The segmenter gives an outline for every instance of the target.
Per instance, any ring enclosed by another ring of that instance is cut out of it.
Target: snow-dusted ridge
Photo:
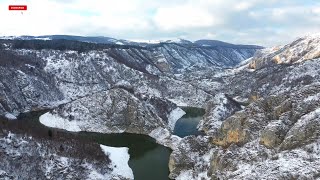
[[[320,38],[320,32],[316,33],[311,33],[305,36],[305,37],[316,38]]]
[[[100,36],[84,36],[62,35],[55,35],[33,36],[28,36],[22,35],[24,36],[4,36],[0,37],[0,39],[15,40],[69,40],[78,41],[92,43],[114,44],[121,45],[135,45],[139,46],[154,45],[163,43],[168,44],[173,43],[171,44],[189,45],[203,47],[213,47],[222,46],[229,47],[256,48],[260,49],[264,47],[260,46],[252,45],[242,45],[232,44],[220,41],[214,40],[202,40],[192,41],[184,39],[178,38],[167,39],[161,40],[150,40],[134,39],[130,40],[118,39],[108,37]]]
[[[287,64],[300,63],[304,61],[320,58],[320,32],[315,34],[311,34],[297,39],[291,43],[287,44],[287,45],[270,48],[265,48],[267,49],[262,50],[253,57],[253,61],[249,64],[250,68],[255,69],[260,69],[264,67],[270,66],[272,64]]]

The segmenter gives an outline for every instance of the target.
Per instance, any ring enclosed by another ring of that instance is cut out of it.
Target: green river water
[[[61,130],[49,128],[43,125],[39,121],[39,116],[46,112],[35,112],[23,114],[18,117],[18,120],[8,122],[20,133],[26,133],[43,136],[50,136],[52,133],[59,132],[72,135],[78,138],[96,142],[107,146],[120,147],[128,147],[130,156],[129,165],[133,171],[136,180],[168,180],[169,170],[168,168],[169,158],[171,151],[170,149],[156,143],[155,140],[145,135],[131,134],[127,133],[117,134],[106,134],[86,132],[74,133],[68,132]],[[204,113],[204,109],[192,108],[182,108],[188,113],[177,122],[174,132],[177,136],[183,137],[187,135],[199,135],[202,133],[196,130],[196,126]]]

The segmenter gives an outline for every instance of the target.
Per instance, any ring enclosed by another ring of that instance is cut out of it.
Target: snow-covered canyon
[[[14,119],[19,113],[51,109],[40,117],[40,122],[49,127],[75,132],[118,133],[131,133],[148,135],[159,143],[172,149],[169,162],[170,179],[246,179],[250,178],[275,179],[317,179],[319,172],[319,115],[318,110],[320,105],[319,92],[320,69],[319,36],[314,35],[301,38],[285,46],[260,50],[257,46],[239,46],[235,45],[221,46],[204,46],[200,44],[162,43],[154,45],[106,45],[64,41],[1,40],[0,83],[0,114],[6,119]],[[206,134],[197,136],[188,136],[181,138],[172,134],[176,121],[185,114],[178,106],[186,106],[204,108],[206,112],[198,127]],[[118,164],[127,170],[115,169],[107,174],[126,172],[120,175],[132,179],[124,159],[114,158],[112,162]],[[9,167],[0,165],[1,172],[7,177]],[[112,148],[102,148],[109,151],[111,157],[117,157]],[[121,149],[121,155],[127,157],[125,149]],[[97,177],[102,173],[98,171],[91,175]],[[56,163],[64,164],[69,163],[64,160]],[[5,141],[8,135],[1,138]],[[7,159],[14,156],[6,155]],[[7,144],[4,151],[9,149]]]

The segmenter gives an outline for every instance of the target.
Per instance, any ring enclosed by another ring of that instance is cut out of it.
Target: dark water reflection
[[[0,120],[3,128],[8,129],[14,133],[18,133],[27,134],[41,138],[47,139],[60,137],[77,139],[83,142],[94,142],[108,146],[119,147],[128,147],[130,156],[129,165],[133,171],[136,180],[168,180],[169,170],[168,168],[169,158],[171,151],[170,149],[156,143],[155,140],[148,136],[135,134],[124,133],[120,134],[105,134],[86,132],[75,133],[57,129],[49,128],[43,125],[39,121],[39,117],[47,111],[42,111],[40,112],[33,112],[19,115],[18,120],[12,121]]]
[[[129,147],[129,152],[130,156],[129,165],[132,169],[134,174],[135,179],[140,180],[168,180],[169,170],[168,168],[169,158],[171,151],[170,149],[156,143],[154,139],[144,135],[130,134],[126,133],[118,134],[112,134],[104,135],[106,134],[88,133],[83,133],[83,132],[79,135],[89,138],[98,143],[109,146],[118,147]]]
[[[184,137],[190,135],[203,135],[204,133],[200,131],[198,131],[197,127],[204,114],[205,114],[205,110],[201,108],[189,107],[181,107],[186,113],[183,117],[179,119],[176,123],[173,134],[174,134],[180,137]]]

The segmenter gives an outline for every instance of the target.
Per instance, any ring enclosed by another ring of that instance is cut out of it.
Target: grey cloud
[[[287,0],[276,0],[264,1],[254,0],[244,1],[251,3],[252,6],[248,6],[248,9],[236,11],[234,7],[240,1],[232,0],[218,0],[214,6],[211,0],[189,0],[185,1],[181,0],[147,1],[138,0],[137,2],[141,4],[141,9],[139,9],[139,18],[148,24],[148,28],[136,30],[131,28],[125,28],[117,30],[112,29],[112,23],[104,26],[93,24],[82,24],[72,27],[67,27],[63,30],[68,34],[85,35],[100,35],[124,39],[156,39],[177,38],[182,37],[192,40],[208,38],[208,34],[214,34],[213,38],[234,43],[255,44],[266,46],[270,46],[287,43],[291,41],[298,36],[302,36],[306,33],[320,31],[320,12],[312,10],[315,8],[320,8],[320,4],[313,1]],[[216,24],[209,27],[192,27],[169,30],[164,30],[158,27],[156,23],[152,18],[159,8],[181,6],[189,3],[196,5],[202,4],[204,9],[209,12],[212,16],[223,20],[222,24]],[[277,19],[277,11],[281,13]],[[55,0],[62,3],[62,0]],[[207,2],[208,6],[204,6]]]

